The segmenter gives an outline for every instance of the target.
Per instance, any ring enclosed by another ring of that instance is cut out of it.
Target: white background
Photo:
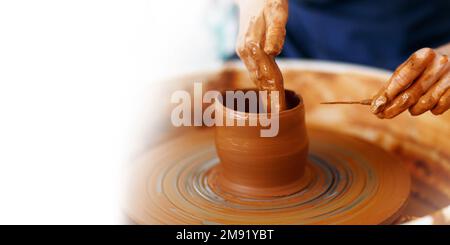
[[[142,124],[138,118],[151,98],[149,90],[159,80],[172,74],[219,65],[214,52],[214,47],[203,26],[211,0],[142,1],[86,0],[5,0],[0,2],[0,224],[112,224],[122,222],[119,201],[121,192],[120,170],[132,147],[136,125]]]

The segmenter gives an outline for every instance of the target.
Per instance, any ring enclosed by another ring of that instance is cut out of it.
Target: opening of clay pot
[[[218,155],[221,163],[216,167],[217,174],[216,183],[209,183],[227,192],[237,195],[255,197],[271,197],[288,195],[299,191],[307,159],[308,149],[308,139],[305,126],[305,113],[302,98],[293,91],[286,90],[286,98],[288,109],[272,115],[271,120],[278,120],[278,131],[275,137],[261,137],[261,129],[267,129],[267,126],[250,126],[249,120],[263,116],[269,116],[268,114],[249,111],[248,103],[244,111],[238,111],[233,108],[226,107],[227,95],[223,95],[223,102],[219,105],[220,109],[217,117],[222,116],[222,120],[232,119],[244,126],[237,124],[233,126],[215,126],[215,142]]]

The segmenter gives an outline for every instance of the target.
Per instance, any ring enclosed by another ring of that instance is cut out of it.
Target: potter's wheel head
[[[126,212],[133,221],[142,224],[376,224],[392,222],[398,215],[408,198],[410,187],[410,178],[408,172],[396,157],[369,143],[346,135],[317,129],[310,129],[308,133],[310,137],[310,148],[309,161],[298,192],[287,196],[259,198],[243,197],[235,196],[222,190],[214,184],[214,180],[221,171],[214,168],[219,162],[214,146],[213,129],[203,129],[188,132],[144,153],[130,169],[129,197]]]

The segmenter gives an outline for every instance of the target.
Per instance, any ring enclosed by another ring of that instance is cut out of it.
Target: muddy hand
[[[246,66],[250,73],[250,77],[260,90],[264,90],[268,92],[275,91],[279,91],[279,109],[283,111],[286,107],[284,95],[283,79],[281,72],[275,62],[274,57],[280,53],[284,44],[285,34],[285,26],[287,21],[288,11],[288,0],[237,0],[240,11],[240,20],[239,33],[237,43],[237,53]]]
[[[436,115],[444,113],[450,106],[450,62],[446,54],[449,54],[448,46],[435,50],[428,48],[424,48],[417,51],[412,55],[401,65],[396,70],[387,83],[373,98],[371,108],[372,112],[380,118],[392,118],[407,110],[413,115],[419,115],[429,110]]]

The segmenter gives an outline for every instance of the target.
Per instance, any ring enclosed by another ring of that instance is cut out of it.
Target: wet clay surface
[[[307,162],[308,146],[308,137],[306,131],[303,100],[292,91],[286,91],[286,100],[289,107],[278,115],[273,115],[279,122],[278,134],[274,137],[260,137],[261,130],[265,128],[260,125],[249,127],[251,119],[258,120],[261,114],[236,111],[221,105],[221,115],[224,121],[230,119],[247,126],[215,126],[215,144],[220,163],[215,168],[213,173],[219,176],[210,184],[219,185],[221,189],[233,194],[250,197],[266,197],[285,196],[297,192],[302,188],[304,169]]]
[[[402,222],[434,213],[450,204],[450,136],[450,118],[448,113],[437,117],[429,113],[413,118],[408,115],[403,115],[391,120],[379,120],[370,113],[366,106],[347,106],[319,105],[323,101],[332,101],[351,100],[357,98],[370,98],[372,92],[378,88],[386,80],[386,76],[378,76],[374,77],[353,72],[332,73],[293,69],[284,71],[286,88],[296,91],[309,91],[302,96],[305,102],[306,122],[309,127],[319,127],[334,132],[340,132],[360,138],[380,147],[400,158],[400,162],[408,169],[412,177],[412,182],[410,199],[400,212],[401,216],[396,222]],[[221,74],[201,74],[188,77],[184,80],[176,79],[175,87],[189,87],[191,81],[197,81],[201,79],[210,81],[204,85],[208,89],[216,89],[221,90],[248,87],[252,87],[252,83],[248,79],[244,70],[225,69]],[[138,223],[177,223],[169,213],[178,211],[162,212],[160,217],[155,217],[151,215],[154,205],[172,207],[170,201],[162,199],[161,192],[154,192],[149,196],[141,195],[135,198],[135,204],[140,204],[128,210],[129,216]],[[181,140],[185,135],[192,135],[189,145],[204,133],[208,134],[209,129],[177,128],[170,127],[170,122],[162,122],[160,139],[153,137],[153,143],[149,143],[143,150],[140,156],[157,146],[162,147],[175,139]],[[189,200],[185,200],[182,205],[193,208],[200,199],[190,198],[195,196],[191,188],[187,195]],[[190,219],[182,221],[188,223],[196,223],[200,222],[197,216],[182,212],[181,217]],[[148,172],[147,178],[142,183],[148,187],[151,183],[147,180],[156,178]],[[208,191],[220,194],[220,189],[214,184]],[[170,184],[173,188],[185,185],[179,182]],[[167,151],[160,156],[168,156],[175,153],[171,151]],[[179,193],[174,192],[172,188],[170,192],[174,197],[180,197]],[[271,216],[275,223],[282,223],[280,219]],[[162,190],[165,188],[158,184],[155,189]],[[185,158],[179,156],[178,161],[185,162]],[[268,201],[257,201],[261,203],[268,205]],[[215,154],[212,146],[210,154]],[[321,176],[319,172],[315,172],[316,176]],[[275,205],[272,199],[270,205]],[[270,218],[265,218],[266,224]],[[221,223],[226,221],[220,218]],[[148,203],[151,199],[152,206]],[[214,160],[211,164],[217,164]]]

